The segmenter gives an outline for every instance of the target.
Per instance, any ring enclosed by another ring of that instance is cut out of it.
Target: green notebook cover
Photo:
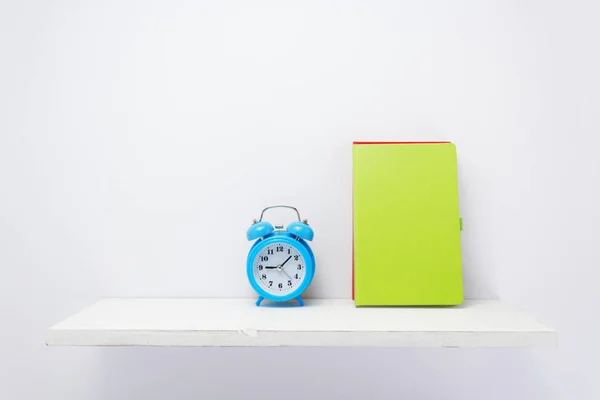
[[[459,214],[456,145],[447,142],[409,143],[376,143],[354,142],[353,148],[353,297],[357,306],[414,305],[457,305],[463,301],[462,268],[460,241],[461,220]]]

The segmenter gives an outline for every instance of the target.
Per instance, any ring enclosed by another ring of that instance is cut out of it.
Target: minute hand
[[[290,255],[281,265],[282,267],[290,260],[292,256]]]

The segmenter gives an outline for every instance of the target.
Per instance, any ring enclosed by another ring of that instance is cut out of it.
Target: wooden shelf
[[[341,346],[364,347],[374,346],[429,347],[552,347],[557,345],[557,332],[497,300],[466,300],[463,305],[455,307],[416,307],[356,308],[352,300],[307,299],[305,307],[298,307],[293,303],[275,304],[265,301],[261,307],[256,307],[253,299],[165,298],[111,298],[102,300],[47,330],[46,343],[53,346]]]

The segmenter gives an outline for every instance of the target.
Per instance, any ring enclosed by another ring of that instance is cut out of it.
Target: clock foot
[[[260,306],[261,302],[265,299],[261,296],[259,296],[255,304],[257,305],[255,306]]]
[[[298,302],[300,306],[304,306],[304,303],[301,297],[302,296],[298,296],[297,298],[296,296],[296,299]]]

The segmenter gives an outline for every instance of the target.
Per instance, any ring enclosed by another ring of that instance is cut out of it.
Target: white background
[[[592,399],[600,397],[597,379],[599,352],[598,295],[600,226],[600,108],[599,3],[579,1],[269,1],[2,1],[0,7],[0,399],[338,399]],[[559,330],[559,349],[544,350],[444,349],[294,349],[45,348],[44,329],[103,296],[252,296],[244,271],[248,245],[244,232],[263,207],[275,203],[295,204],[314,227],[318,270],[309,294],[324,297],[350,297],[351,223],[351,142],[355,140],[452,140],[458,147],[466,295],[473,297],[499,296]]]

